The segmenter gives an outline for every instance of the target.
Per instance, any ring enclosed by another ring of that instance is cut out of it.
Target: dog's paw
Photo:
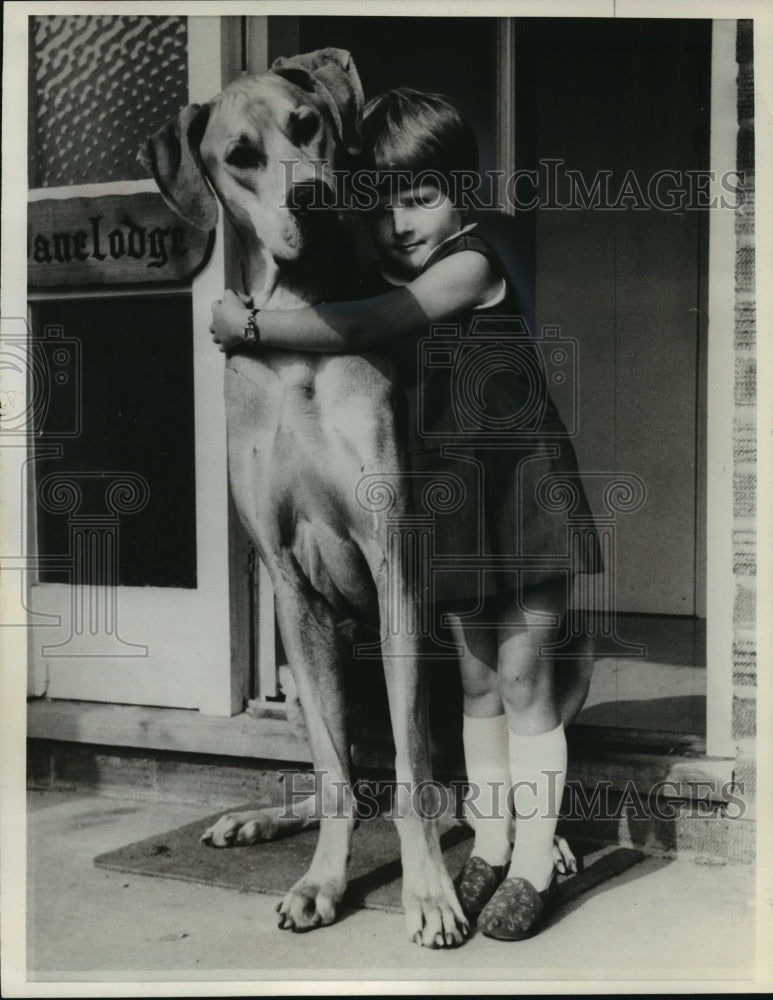
[[[330,879],[323,881],[317,881],[307,875],[297,883],[286,895],[276,908],[279,915],[278,924],[280,929],[301,933],[332,924],[336,919],[338,907],[345,891],[345,881],[338,879]]]
[[[457,947],[464,943],[470,932],[469,923],[463,913],[447,871],[442,867],[433,872],[425,871],[422,877],[414,879],[403,876],[403,899],[407,935],[412,942],[432,949]]]
[[[273,839],[276,835],[277,824],[275,818],[269,810],[225,814],[221,817],[200,836],[201,842],[216,847],[245,846]]]
[[[571,874],[577,874],[579,869],[578,862],[571,848],[565,838],[555,834],[553,846],[553,856],[554,868],[557,873],[562,875]]]

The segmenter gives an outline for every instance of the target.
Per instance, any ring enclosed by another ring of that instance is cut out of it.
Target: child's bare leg
[[[566,745],[561,714],[555,691],[552,660],[540,654],[540,648],[555,641],[558,625],[565,611],[565,592],[562,583],[549,583],[525,592],[520,603],[514,598],[502,607],[498,632],[500,689],[510,728],[510,775],[514,790],[514,804],[516,811],[516,838],[508,876],[526,878],[539,892],[547,887],[554,868],[554,839],[558,810],[566,776]]]

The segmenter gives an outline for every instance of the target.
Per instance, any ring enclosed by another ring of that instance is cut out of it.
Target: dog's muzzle
[[[322,212],[335,208],[335,193],[329,185],[322,180],[316,179],[305,182],[299,182],[292,185],[287,192],[285,202],[287,208],[296,215],[304,218],[312,216],[315,211]]]

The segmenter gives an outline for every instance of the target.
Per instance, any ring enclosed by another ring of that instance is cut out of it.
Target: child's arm
[[[475,251],[463,251],[438,262],[405,286],[369,299],[327,304],[291,311],[262,310],[257,315],[260,345],[328,353],[356,353],[399,339],[411,332],[421,330],[431,323],[450,320],[483,303],[494,293],[501,280],[485,256]],[[243,343],[243,332],[250,310],[232,293],[226,292],[221,302],[213,304],[213,322],[210,329],[223,351]]]

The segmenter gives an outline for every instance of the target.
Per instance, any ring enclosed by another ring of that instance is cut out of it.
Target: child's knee
[[[463,693],[469,697],[477,697],[485,695],[498,689],[498,681],[496,668],[492,669],[481,664],[467,665],[463,664],[460,672],[461,676]]]
[[[532,708],[551,704],[554,699],[553,689],[552,664],[549,659],[541,658],[537,649],[532,651],[533,655],[518,657],[502,663],[500,667],[499,684],[502,699],[506,706],[517,711],[527,711]]]
[[[478,717],[498,715],[502,710],[502,705],[496,671],[487,669],[483,670],[461,671],[463,695],[464,715]]]

